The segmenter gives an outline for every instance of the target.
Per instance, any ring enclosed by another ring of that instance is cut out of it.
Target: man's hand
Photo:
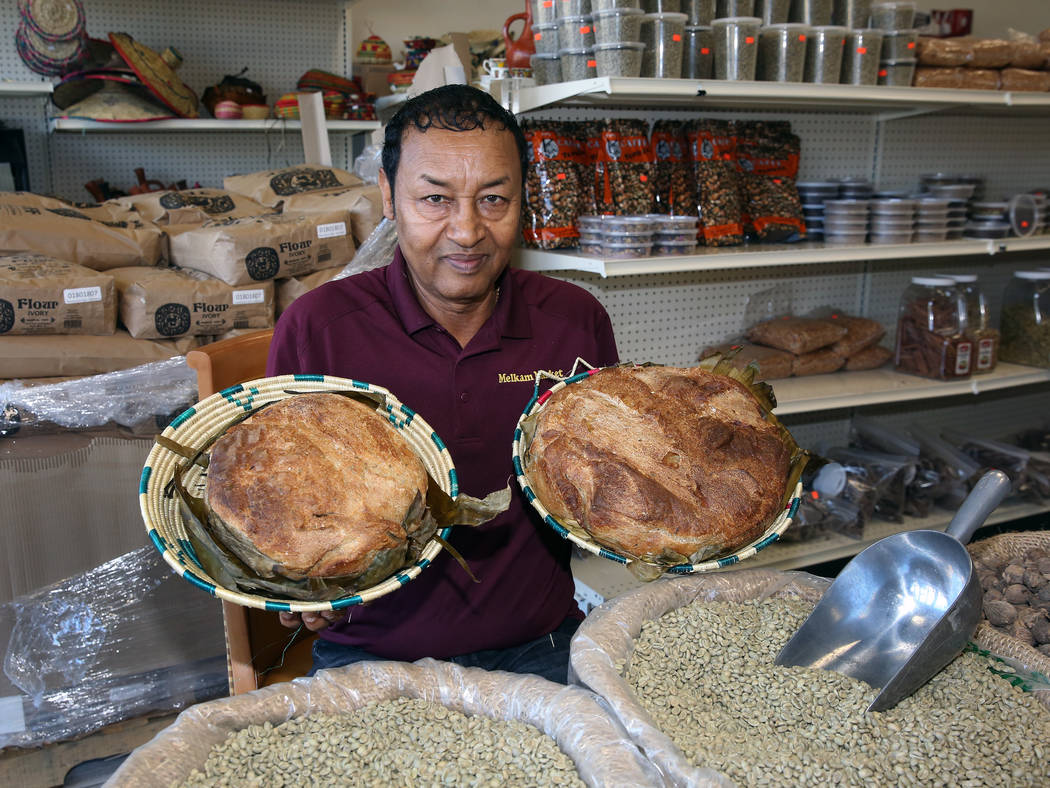
[[[344,612],[328,610],[327,611],[298,613],[292,612],[279,612],[279,620],[283,626],[294,629],[298,628],[301,624],[311,631],[317,632],[326,628],[331,624],[346,616]]]

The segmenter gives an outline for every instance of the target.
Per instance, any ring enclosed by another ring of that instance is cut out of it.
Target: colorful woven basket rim
[[[233,386],[205,398],[176,417],[160,435],[189,448],[199,448],[242,416],[270,403],[298,394],[321,392],[372,392],[386,396],[385,412],[391,424],[400,430],[433,479],[454,500],[459,494],[457,474],[448,448],[426,421],[384,388],[361,381],[317,374],[297,374],[257,379]],[[157,442],[148,455],[139,483],[140,509],[148,536],[169,566],[188,582],[214,596],[243,606],[276,611],[311,612],[342,609],[367,602],[397,590],[416,577],[431,564],[443,547],[437,539],[430,539],[415,563],[398,571],[379,584],[335,600],[307,601],[275,598],[224,587],[207,574],[198,561],[182,520],[177,499],[167,489],[177,467],[186,463],[186,458]],[[437,532],[445,540],[452,529],[447,527]]]
[[[580,534],[572,532],[546,509],[533,490],[524,469],[526,447],[522,422],[540,409],[555,392],[595,374],[603,368],[592,368],[580,373],[573,374],[559,381],[543,393],[539,393],[539,378],[537,380],[533,395],[519,418],[512,445],[512,458],[516,477],[526,499],[542,517],[545,523],[561,536],[593,554],[623,565],[635,563],[656,567],[669,574],[689,574],[713,571],[727,567],[752,557],[777,541],[793,520],[801,501],[802,483],[798,482],[786,505],[761,536],[733,553],[698,563],[684,563],[671,566],[666,566],[624,555]]]

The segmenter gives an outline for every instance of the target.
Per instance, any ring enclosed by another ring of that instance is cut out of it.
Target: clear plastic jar
[[[682,77],[686,79],[708,79],[712,77],[714,61],[712,28],[708,26],[686,26],[683,50],[683,64]]]
[[[1000,334],[992,323],[990,306],[978,283],[976,275],[970,274],[947,275],[955,281],[962,294],[966,304],[967,320],[966,332],[973,344],[973,373],[977,374],[991,371],[997,365]]]
[[[1050,271],[1016,271],[1004,290],[1000,323],[1000,343],[999,356],[1001,360],[1022,364],[1050,368]]]
[[[895,365],[898,370],[925,377],[943,380],[949,380],[969,377],[971,373],[972,342],[966,335],[966,303],[954,280],[944,277],[914,277],[902,295],[899,306],[895,357]]]

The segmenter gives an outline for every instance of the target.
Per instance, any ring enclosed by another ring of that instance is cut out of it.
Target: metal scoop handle
[[[947,527],[945,532],[964,545],[968,544],[975,531],[982,525],[990,514],[1002,501],[1011,490],[1010,478],[999,470],[990,470],[983,475],[963,502]]]

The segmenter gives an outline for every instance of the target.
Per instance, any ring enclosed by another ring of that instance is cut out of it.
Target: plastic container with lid
[[[715,16],[716,8],[716,4],[715,0],[684,0],[681,11],[688,14],[688,24],[692,26],[710,26]]]
[[[916,8],[916,3],[911,0],[893,0],[889,2],[878,2],[871,4],[870,23],[872,27],[890,31],[904,30],[913,28]]]
[[[587,49],[593,46],[595,42],[595,35],[590,16],[573,16],[559,19],[557,23],[558,37],[558,42],[561,49],[575,50],[580,49]]]
[[[587,15],[591,13],[591,0],[555,0],[556,14],[556,18]]]
[[[603,11],[597,11],[592,14],[592,20],[594,31],[595,43],[599,44],[640,41],[640,28],[645,15],[641,9],[635,8],[616,8]]]
[[[640,8],[639,0],[591,0],[591,11],[592,13],[613,8],[623,8],[627,7],[636,8]]]
[[[1019,194],[1014,196],[1009,200],[1007,214],[1014,235],[1022,237],[1031,236],[1039,230],[1042,223],[1042,215],[1038,203],[1032,195],[1024,194]]]
[[[853,29],[867,27],[869,19],[872,0],[836,0],[833,9],[831,24],[842,26]]]
[[[1004,361],[1042,367],[1050,367],[1050,271],[1026,271],[1016,271],[1004,289],[1000,319],[1000,337],[999,358]]]
[[[760,80],[779,82],[802,82],[806,56],[806,45],[809,29],[806,25],[795,23],[765,25],[760,29],[757,75]]]
[[[913,233],[911,229],[885,230],[878,229],[873,227],[870,236],[870,242],[878,244],[906,244],[913,242]]]
[[[684,28],[685,33],[684,40],[682,78],[689,79],[710,79],[713,75],[714,64],[713,41],[713,34],[710,26],[688,26]]]
[[[824,240],[828,243],[857,244],[862,244],[866,241],[867,235],[866,231],[846,232],[833,231],[825,227],[824,234]]]
[[[866,218],[869,212],[869,201],[860,199],[834,199],[824,201],[825,214],[829,216],[841,215],[844,216],[860,216]]]
[[[913,30],[890,30],[884,31],[881,53],[881,60],[907,60],[916,58],[918,31]]]
[[[536,24],[532,25],[535,52],[538,54],[557,54],[560,48],[559,44],[558,25],[557,21],[552,23]]]
[[[906,60],[884,60],[879,63],[877,74],[877,85],[904,87],[911,87],[917,63],[915,59]]]
[[[807,48],[803,79],[810,83],[835,84],[840,82],[844,44],[849,28],[841,26],[812,26],[807,41]]]
[[[969,377],[971,373],[973,349],[972,342],[966,335],[967,316],[965,300],[953,279],[945,277],[913,277],[900,298],[895,355],[895,365],[898,370],[924,377],[945,380]]]
[[[695,253],[697,245],[695,235],[692,239],[668,240],[664,241],[661,237],[654,241],[651,250],[652,256],[664,256],[687,255]]]
[[[900,216],[906,216],[910,219],[914,216],[916,209],[916,200],[897,198],[877,198],[870,201],[870,209],[873,215]]]
[[[714,75],[715,79],[753,81],[755,79],[757,60],[757,43],[762,21],[756,17],[742,17],[715,18],[712,23],[712,31],[714,39]]]
[[[602,228],[607,234],[626,233],[636,234],[641,233],[653,233],[659,228],[659,221],[656,215],[605,215],[601,217]]]
[[[682,11],[682,0],[640,0],[641,9],[646,13],[678,13]]]
[[[561,49],[559,53],[561,66],[562,81],[571,81],[595,78],[597,75],[594,49]]]
[[[970,199],[973,195],[977,185],[962,183],[932,183],[926,188],[932,196],[939,197],[944,199],[965,201]]]
[[[847,34],[843,54],[841,82],[846,84],[863,85],[877,85],[883,30],[869,28],[852,30]]]
[[[557,5],[556,0],[529,0],[531,8],[532,25],[552,23],[556,21],[557,15]]]
[[[620,243],[605,241],[602,246],[603,256],[610,259],[628,259],[649,257],[652,249],[652,242],[642,243]]]
[[[791,0],[756,0],[753,15],[759,17],[765,25],[779,24],[788,22],[791,3]]]
[[[645,45],[642,59],[641,76],[653,78],[680,78],[682,71],[682,56],[687,15],[680,13],[654,13],[645,16],[641,26],[641,40]]]
[[[716,0],[715,5],[715,18],[740,17],[748,17],[755,16],[755,0]]]
[[[986,239],[996,239],[1008,237],[1012,229],[1008,221],[970,221],[964,227],[964,234],[966,237]]]
[[[1008,201],[1001,202],[972,202],[969,207],[969,214],[970,218],[980,221],[997,220],[1006,220],[1009,207]]]
[[[834,6],[834,0],[792,0],[789,12],[789,21],[806,24],[812,26],[826,26],[831,25]]]
[[[561,81],[561,62],[560,55],[556,53],[550,54],[536,53],[529,58],[534,80],[536,85],[544,85],[556,83]]]
[[[623,42],[612,44],[595,44],[592,51],[596,67],[596,76],[611,77],[626,77],[635,78],[640,76],[644,49],[645,45],[640,42]]]
[[[973,274],[947,274],[947,278],[953,279],[962,293],[966,304],[967,316],[966,332],[974,345],[973,371],[975,374],[989,372],[997,365],[1000,335],[991,316],[990,306],[978,282],[977,276]]]

